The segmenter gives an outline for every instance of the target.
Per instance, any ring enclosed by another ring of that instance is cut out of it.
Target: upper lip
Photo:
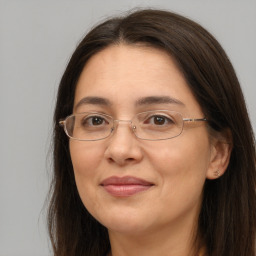
[[[100,185],[104,186],[111,185],[136,185],[149,186],[153,185],[153,183],[140,178],[129,176],[120,177],[116,176],[112,176],[108,178],[107,178],[102,181]]]

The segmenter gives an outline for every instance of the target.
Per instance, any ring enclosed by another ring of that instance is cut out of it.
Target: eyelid
[[[82,115],[87,113],[89,117],[91,116],[95,116],[99,115],[99,116],[111,118],[113,120],[131,120],[138,115],[140,115],[147,114],[142,118],[147,118],[155,116],[161,116],[172,119],[172,116],[168,115],[168,112],[175,112],[180,114],[180,113],[174,110],[162,109],[155,109],[157,110],[153,110],[141,111],[134,114],[130,118],[119,118],[114,115],[101,111],[85,111],[81,112],[73,113],[73,115]]]
[[[88,110],[90,111],[85,111],[75,112],[74,115],[79,115],[87,113],[93,114],[98,115],[96,114],[100,115],[104,115],[111,116],[111,115],[105,113],[105,112],[93,110]]]
[[[157,117],[163,118],[167,120],[173,121],[175,119],[172,117],[167,115],[161,114],[153,114],[145,118],[148,119],[149,119]]]
[[[139,115],[145,113],[147,117],[160,116],[166,117],[167,118],[172,116],[168,115],[167,111],[171,112],[173,111],[165,110],[155,110],[157,111],[153,110],[149,110],[151,111],[147,111],[138,113],[136,114]]]
[[[82,117],[87,119],[91,118],[98,117],[108,121],[113,120],[113,117],[109,115],[101,113],[94,112],[93,113],[89,113],[89,114]]]

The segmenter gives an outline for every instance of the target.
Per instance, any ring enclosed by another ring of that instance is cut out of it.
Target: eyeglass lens
[[[180,113],[173,111],[159,110],[161,111],[153,111],[143,112],[138,114],[132,119],[130,123],[133,131],[138,138],[148,140],[162,140],[172,138],[178,136],[182,132],[183,126],[183,118]],[[66,118],[65,123],[65,128],[67,135],[71,138],[79,140],[98,140],[103,139],[109,136],[112,132],[118,125],[118,122],[114,122],[119,120],[115,120],[110,116],[98,113],[88,113],[83,113],[72,115]]]

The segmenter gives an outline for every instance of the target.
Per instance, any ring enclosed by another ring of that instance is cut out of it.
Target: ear
[[[207,179],[216,179],[223,175],[225,172],[228,166],[230,159],[232,148],[232,136],[230,130],[224,130],[226,131],[216,133],[210,138],[211,142],[210,162],[209,165],[206,175]]]

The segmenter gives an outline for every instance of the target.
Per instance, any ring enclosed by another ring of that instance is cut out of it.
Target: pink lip
[[[147,190],[153,186],[154,184],[145,180],[129,176],[122,177],[112,176],[102,181],[100,185],[110,194],[117,197],[126,197],[131,196],[140,192]]]

